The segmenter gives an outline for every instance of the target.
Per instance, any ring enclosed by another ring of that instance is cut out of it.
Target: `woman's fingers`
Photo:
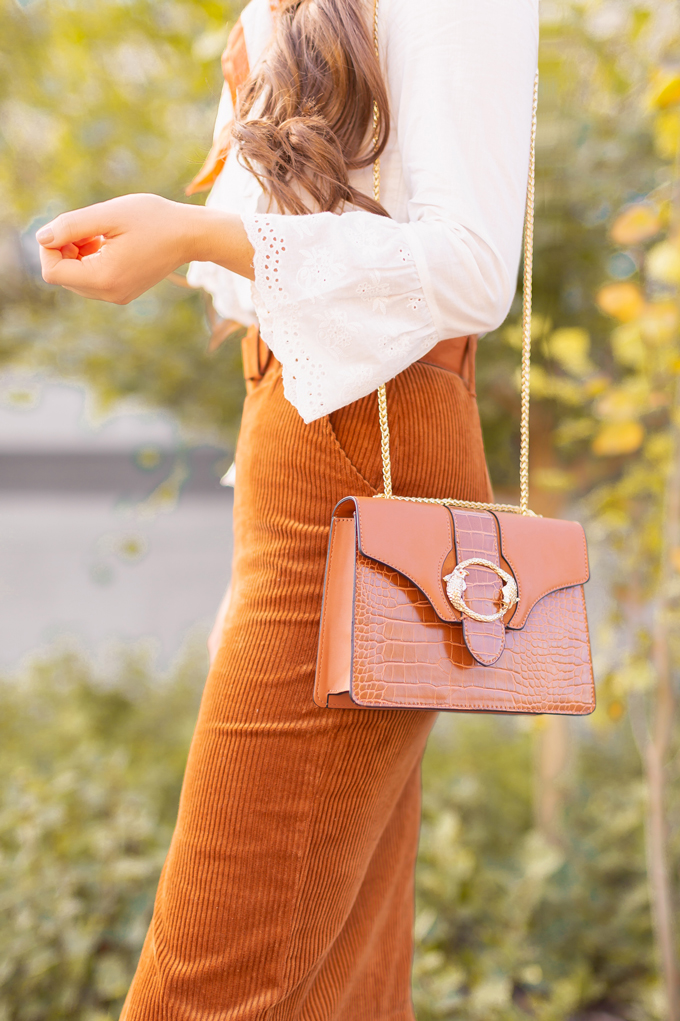
[[[36,237],[39,242],[42,273],[46,282],[63,286],[85,296],[99,297],[109,293],[110,284],[105,277],[105,267],[94,265],[84,260],[100,251],[102,244],[102,236],[112,231],[109,203],[100,203],[95,205],[61,214],[38,231]]]
[[[43,279],[48,283],[60,285],[88,297],[100,298],[104,300],[122,301],[123,296],[118,294],[115,286],[116,280],[108,261],[103,259],[101,251],[82,259],[64,257],[59,249],[41,247],[40,254]]]
[[[41,246],[51,249],[60,249],[70,243],[88,241],[102,235],[108,235],[113,227],[111,220],[111,202],[104,202],[61,214],[37,232],[36,237]]]
[[[41,249],[40,254],[42,275],[45,282],[66,287],[82,286],[84,279],[84,274],[81,261],[76,258],[71,259],[63,257],[60,250],[51,250]]]
[[[103,240],[100,236],[95,238],[89,239],[76,242],[80,259],[93,254],[99,251],[103,244]]]
[[[78,246],[72,243],[69,243],[60,250],[63,258],[68,259],[78,259],[80,255],[80,251]]]

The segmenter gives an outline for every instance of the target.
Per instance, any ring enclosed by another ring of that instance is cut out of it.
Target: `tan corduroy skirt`
[[[152,922],[122,1016],[123,1021],[275,1021],[413,1021],[410,991],[415,862],[420,818],[420,762],[435,714],[421,711],[326,710],[314,707],[312,695],[329,524],[334,503],[348,494],[370,495],[381,489],[377,402],[374,394],[307,426],[284,397],[280,369],[275,362],[256,391],[247,398],[236,458],[235,551],[232,598],[219,653],[209,675],[188,762],[176,829],[159,884]],[[388,385],[395,493],[483,500],[490,496],[476,402],[458,376],[432,366],[417,363]]]

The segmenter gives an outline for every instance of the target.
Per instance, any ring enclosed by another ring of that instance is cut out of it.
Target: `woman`
[[[410,996],[414,869],[419,823],[420,763],[433,713],[318,709],[312,695],[328,527],[334,503],[347,494],[372,495],[380,491],[379,431],[374,389],[386,380],[392,430],[395,493],[488,500],[488,483],[473,386],[430,352],[443,340],[486,332],[503,321],[514,293],[520,250],[537,45],[537,0],[381,0],[378,26],[380,62],[373,53],[371,0],[291,0],[280,5],[252,0],[239,23],[252,76],[239,93],[232,146],[206,208],[173,203],[152,195],[131,195],[60,216],[40,232],[44,278],[87,296],[125,304],[182,264],[193,260],[192,280],[210,285],[222,314],[249,322],[238,277],[254,279],[253,302],[265,340],[275,356],[258,386],[247,396],[236,457],[235,548],[232,595],[189,756],[176,830],[159,885],[152,923],[122,1016],[127,1021],[195,1021],[209,1018],[404,1021],[414,1018]],[[373,98],[377,101],[381,184],[380,203],[372,198]]]

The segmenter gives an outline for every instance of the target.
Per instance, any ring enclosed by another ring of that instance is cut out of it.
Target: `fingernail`
[[[42,228],[37,232],[36,237],[39,242],[43,244],[48,244],[54,240],[54,234],[51,228],[47,226]]]

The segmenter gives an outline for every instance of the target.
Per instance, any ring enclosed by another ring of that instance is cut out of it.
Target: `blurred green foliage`
[[[640,259],[636,244],[612,244],[611,226],[621,208],[652,193],[667,204],[676,150],[673,146],[673,110],[661,123],[650,108],[651,82],[666,66],[675,66],[680,58],[677,11],[673,2],[548,0],[541,3],[541,30],[534,277],[532,482],[540,509],[555,510],[555,502],[544,494],[567,493],[573,499],[619,468],[618,464],[590,456],[594,430],[583,414],[598,393],[598,385],[612,371],[611,320],[594,301],[598,288],[609,281],[640,281]],[[516,488],[519,418],[517,396],[519,342],[519,294],[507,324],[479,345],[479,398],[491,475],[497,487],[507,492]],[[564,359],[552,335],[567,328],[578,328],[587,358],[580,367]]]
[[[531,1015],[541,1021],[561,1021],[594,1006],[631,1021],[663,1017],[651,935],[643,839],[644,791],[628,729],[612,726],[584,735],[562,780],[566,800],[565,841],[553,846],[534,827],[532,768],[538,722],[519,726],[508,720],[472,717],[440,720],[429,747],[424,776],[424,823],[419,864],[415,995],[419,1020],[518,1021]],[[206,666],[203,650],[191,646],[168,676],[156,677],[144,650],[122,650],[99,668],[69,649],[36,660],[19,675],[0,684],[0,1016],[5,1021],[101,1021],[117,1018],[145,934],[158,876],[175,817],[184,764]],[[680,785],[675,785],[672,811],[680,812]],[[680,866],[680,846],[675,845],[674,864]]]
[[[174,411],[188,428],[228,442],[233,440],[243,394],[239,351],[227,343],[211,356],[206,352],[208,336],[202,295],[164,282],[125,308],[89,301],[42,283],[33,235],[38,226],[60,211],[130,192],[153,191],[173,199],[182,199],[184,186],[201,164],[209,143],[222,81],[219,60],[230,22],[243,4],[205,0],[178,3],[173,0],[99,0],[93,4],[56,0],[0,1],[0,364],[22,365],[86,381],[104,409],[125,397]]]
[[[666,1017],[653,948],[644,845],[645,790],[628,728],[614,726],[583,733],[559,781],[565,809],[560,841],[550,842],[534,825],[532,762],[541,721],[518,726],[506,720],[472,719],[441,720],[429,746],[424,775],[424,822],[418,873],[418,948],[415,965],[415,993],[419,1021],[447,1018],[469,1021],[519,1021],[528,1017],[553,1021],[603,1014],[637,1021]],[[673,813],[680,809],[678,765],[674,765]],[[675,845],[674,868],[680,867],[680,846]]]
[[[191,645],[168,678],[155,677],[142,650],[124,649],[100,670],[69,649],[36,662],[20,676],[0,683],[0,945],[0,1017],[5,1021],[100,1021],[118,1016],[149,922],[157,880],[174,822],[185,760],[207,663],[204,650]]]

